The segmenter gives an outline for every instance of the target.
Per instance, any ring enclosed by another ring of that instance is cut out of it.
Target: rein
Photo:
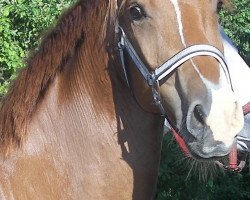
[[[161,113],[172,127],[172,132],[184,153],[188,157],[190,157],[187,147],[184,140],[179,133],[178,128],[173,125],[169,120],[161,101],[161,97],[159,91],[160,84],[159,82],[184,63],[194,57],[199,56],[210,56],[215,58],[220,64],[226,76],[227,80],[231,87],[232,91],[233,91],[232,81],[230,75],[224,56],[216,47],[209,45],[205,44],[201,44],[190,46],[182,50],[169,59],[164,62],[161,66],[157,67],[154,71],[150,72],[146,66],[142,61],[133,46],[130,42],[121,26],[119,26],[119,35],[120,39],[118,43],[118,47],[123,70],[126,82],[132,93],[133,93],[132,88],[128,74],[128,68],[125,62],[125,58],[124,54],[126,51],[134,63],[136,67],[148,85],[151,89],[154,103],[159,109]],[[230,154],[230,163],[229,168],[233,170],[237,169],[237,150],[235,146]],[[227,166],[223,166],[224,168],[228,168]]]

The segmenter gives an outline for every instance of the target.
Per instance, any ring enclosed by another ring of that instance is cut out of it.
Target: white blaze
[[[186,44],[183,31],[182,17],[180,8],[178,2],[178,0],[170,0],[173,5],[174,6],[177,17],[178,26],[179,30],[179,34],[183,45],[186,47]]]
[[[178,3],[178,0],[170,0],[174,7],[176,14],[178,26],[179,33],[182,43],[185,46],[183,47],[187,47],[184,35],[183,29],[182,16],[180,7]],[[194,63],[192,59],[191,58],[191,62],[194,68],[197,72],[202,80],[204,81],[204,77],[202,75],[199,71],[197,67]]]

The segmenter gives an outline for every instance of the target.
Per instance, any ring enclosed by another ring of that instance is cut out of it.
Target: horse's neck
[[[41,154],[54,159],[52,164],[60,171],[66,171],[73,185],[79,185],[81,181],[86,185],[77,190],[76,194],[84,193],[84,189],[92,194],[95,193],[97,198],[105,199],[103,195],[108,199],[113,198],[114,193],[120,194],[122,200],[126,195],[130,196],[133,192],[133,197],[147,199],[153,192],[153,186],[156,182],[158,168],[160,155],[161,138],[163,123],[160,117],[145,113],[135,102],[127,89],[118,82],[111,81],[106,66],[93,70],[92,66],[84,65],[84,70],[76,70],[76,75],[73,71],[70,76],[75,78],[68,81],[65,74],[58,76],[48,92],[33,118],[29,129],[31,133],[27,141],[24,146],[24,151],[29,155]],[[107,192],[108,184],[112,187],[113,191]],[[101,192],[96,192],[97,187]],[[101,181],[105,183],[100,186]],[[88,195],[85,199],[89,199]]]

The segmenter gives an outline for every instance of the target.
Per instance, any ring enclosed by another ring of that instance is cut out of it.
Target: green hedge
[[[249,63],[250,59],[250,0],[232,0],[234,6],[232,12],[223,10],[220,14],[221,22],[221,23],[225,29],[225,31],[229,37],[233,40],[239,49],[241,54],[245,60]]]
[[[67,7],[74,0],[1,0],[0,5],[0,73],[0,96],[4,94],[7,90],[7,86],[11,78],[14,78],[17,69],[24,66],[24,58],[28,55],[28,51],[34,49],[38,44],[43,31],[53,24],[57,16],[61,13],[63,9]]]

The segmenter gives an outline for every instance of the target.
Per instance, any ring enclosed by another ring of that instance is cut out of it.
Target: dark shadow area
[[[133,171],[133,200],[147,200],[153,199],[155,194],[160,160],[160,154],[162,137],[163,121],[160,116],[154,115],[143,111],[132,96],[128,88],[118,72],[120,71],[113,67],[122,67],[117,63],[110,61],[108,70],[111,78],[112,84],[113,96],[117,121],[118,133],[118,141],[122,151],[121,159],[127,162]]]

